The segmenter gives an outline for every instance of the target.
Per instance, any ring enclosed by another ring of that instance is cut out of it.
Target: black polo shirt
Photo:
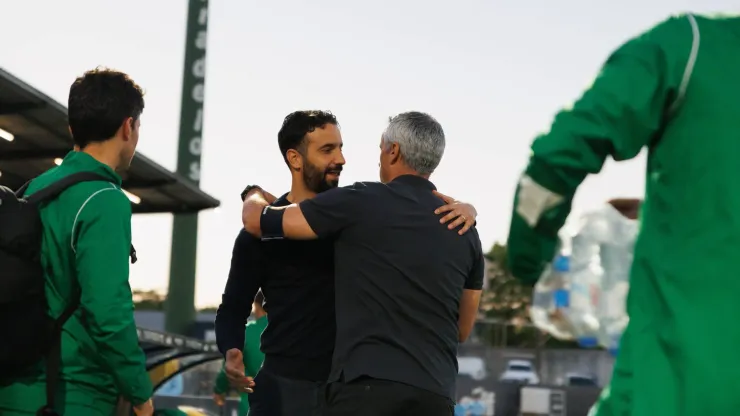
[[[263,368],[281,376],[289,378],[316,381],[326,381],[329,375],[335,338],[333,242],[327,240],[305,241],[275,240],[262,242],[242,229],[235,243],[229,275],[216,320],[216,333],[219,349],[224,354],[231,348],[242,349],[244,344],[244,327],[257,291],[261,288],[265,297],[264,307],[268,314],[268,324],[261,337],[261,349],[265,356]],[[290,205],[285,194],[272,205],[281,206]]]
[[[364,182],[328,191],[299,204],[304,216],[317,236],[334,238],[337,334],[332,371],[329,381],[337,381],[342,375],[346,382],[363,376],[400,382],[428,390],[454,400],[457,371],[458,323],[460,299],[464,288],[479,290],[482,286],[484,268],[480,241],[475,227],[462,236],[439,223],[440,217],[433,211],[445,203],[431,192],[436,188],[431,182],[418,176],[404,175],[387,184]]]

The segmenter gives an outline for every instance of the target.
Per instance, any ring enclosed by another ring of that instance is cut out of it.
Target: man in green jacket
[[[533,143],[530,161],[518,185],[508,244],[509,263],[515,276],[534,283],[554,254],[558,232],[568,215],[576,189],[588,174],[597,174],[608,156],[620,161],[633,158],[644,148],[648,149],[645,202],[641,212],[641,229],[635,248],[628,307],[630,322],[622,338],[610,388],[606,388],[594,413],[599,416],[681,416],[738,414],[740,400],[735,363],[740,342],[740,326],[734,322],[740,316],[738,258],[740,251],[740,189],[738,156],[740,149],[740,16],[711,17],[684,15],[670,18],[624,44],[611,55],[591,88],[570,108],[557,115],[549,133],[539,136]]]
[[[264,355],[260,349],[260,341],[261,335],[267,325],[268,320],[267,313],[263,307],[264,301],[264,296],[260,290],[255,297],[252,307],[252,317],[255,319],[246,324],[245,331],[245,340],[243,352],[243,359],[245,375],[249,377],[255,377],[261,367],[264,357]],[[214,390],[214,399],[219,406],[223,406],[226,395],[231,387],[223,366],[216,379]],[[248,393],[242,392],[240,396],[239,416],[247,416],[249,409]]]
[[[104,68],[86,72],[71,85],[68,104],[70,131],[79,150],[70,152],[61,164],[34,179],[25,195],[31,194],[68,175],[79,172],[93,172],[106,177],[108,181],[85,182],[70,187],[56,199],[40,208],[43,225],[42,263],[46,272],[46,294],[51,315],[57,317],[76,294],[80,294],[80,306],[62,329],[60,384],[57,389],[56,412],[64,416],[112,416],[120,397],[132,403],[137,415],[152,415],[152,385],[145,367],[145,357],[139,346],[134,320],[132,295],[129,283],[129,258],[131,243],[131,204],[121,188],[121,178],[117,172],[129,168],[139,137],[140,116],[144,108],[143,91],[125,74]],[[4,416],[34,415],[46,402],[43,362],[26,375],[0,390],[0,413]]]

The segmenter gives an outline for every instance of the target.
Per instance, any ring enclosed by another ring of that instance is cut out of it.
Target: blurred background
[[[444,125],[448,142],[445,158],[432,179],[441,191],[474,204],[479,212],[478,229],[487,252],[486,290],[475,335],[459,349],[460,376],[457,411],[461,415],[504,415],[526,413],[523,402],[530,402],[530,414],[583,415],[610,377],[613,360],[605,351],[580,349],[575,345],[553,340],[532,326],[528,312],[532,293],[515,282],[506,265],[504,247],[515,183],[527,159],[532,138],[547,129],[554,114],[577,98],[590,83],[608,54],[621,43],[673,14],[682,12],[713,13],[738,9],[731,0],[559,1],[408,0],[360,2],[334,0],[265,2],[226,0],[130,0],[124,3],[94,0],[0,0],[0,184],[15,187],[51,167],[72,148],[66,125],[66,101],[70,83],[85,71],[103,65],[129,73],[147,92],[138,154],[123,185],[135,211],[133,230],[139,261],[130,271],[142,344],[148,351],[153,379],[161,383],[157,398],[163,406],[190,405],[214,414],[231,414],[231,407],[217,409],[211,399],[214,378],[221,365],[214,345],[213,322],[228,271],[232,245],[241,224],[238,195],[245,185],[257,183],[274,194],[287,191],[290,178],[276,144],[276,135],[284,116],[297,109],[329,109],[339,118],[345,145],[344,183],[377,179],[378,141],[388,116],[413,109],[430,113]],[[617,165],[610,161],[600,175],[587,178],[574,203],[574,214],[597,207],[614,197],[642,197],[645,155]],[[540,386],[542,394],[529,397],[522,385]]]

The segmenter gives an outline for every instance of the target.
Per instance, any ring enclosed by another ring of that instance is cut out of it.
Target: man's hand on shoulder
[[[243,202],[242,218],[244,227],[249,233],[257,237],[261,236],[260,218],[262,210],[276,200],[274,196],[266,192],[256,185],[245,189],[242,194]]]
[[[242,202],[245,202],[247,198],[255,192],[260,192],[262,196],[268,204],[273,204],[277,199],[275,196],[256,185],[249,185],[243,190],[241,194],[241,198]]]
[[[434,190],[433,193],[444,201],[444,205],[435,210],[435,214],[440,215],[446,213],[440,220],[440,224],[448,224],[448,229],[452,230],[462,225],[458,232],[459,236],[464,234],[476,224],[477,211],[473,205],[456,200],[451,197]]]

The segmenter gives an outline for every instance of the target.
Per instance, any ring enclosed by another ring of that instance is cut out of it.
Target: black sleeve
[[[248,318],[251,313],[252,305],[256,294],[262,285],[263,279],[259,259],[259,241],[242,229],[236,239],[232,255],[231,266],[221,304],[218,309],[215,324],[216,337],[219,350],[224,355],[230,349],[236,348],[243,351],[245,327]]]
[[[307,223],[319,238],[330,236],[356,223],[363,215],[363,208],[367,206],[362,202],[368,195],[366,184],[359,182],[352,185],[333,189],[319,194],[314,198],[305,200],[298,205]]]
[[[473,227],[468,232],[474,240],[473,242],[474,246],[473,263],[472,267],[465,282],[464,289],[477,290],[482,290],[485,271],[485,261],[483,255],[481,243],[477,231]]]

